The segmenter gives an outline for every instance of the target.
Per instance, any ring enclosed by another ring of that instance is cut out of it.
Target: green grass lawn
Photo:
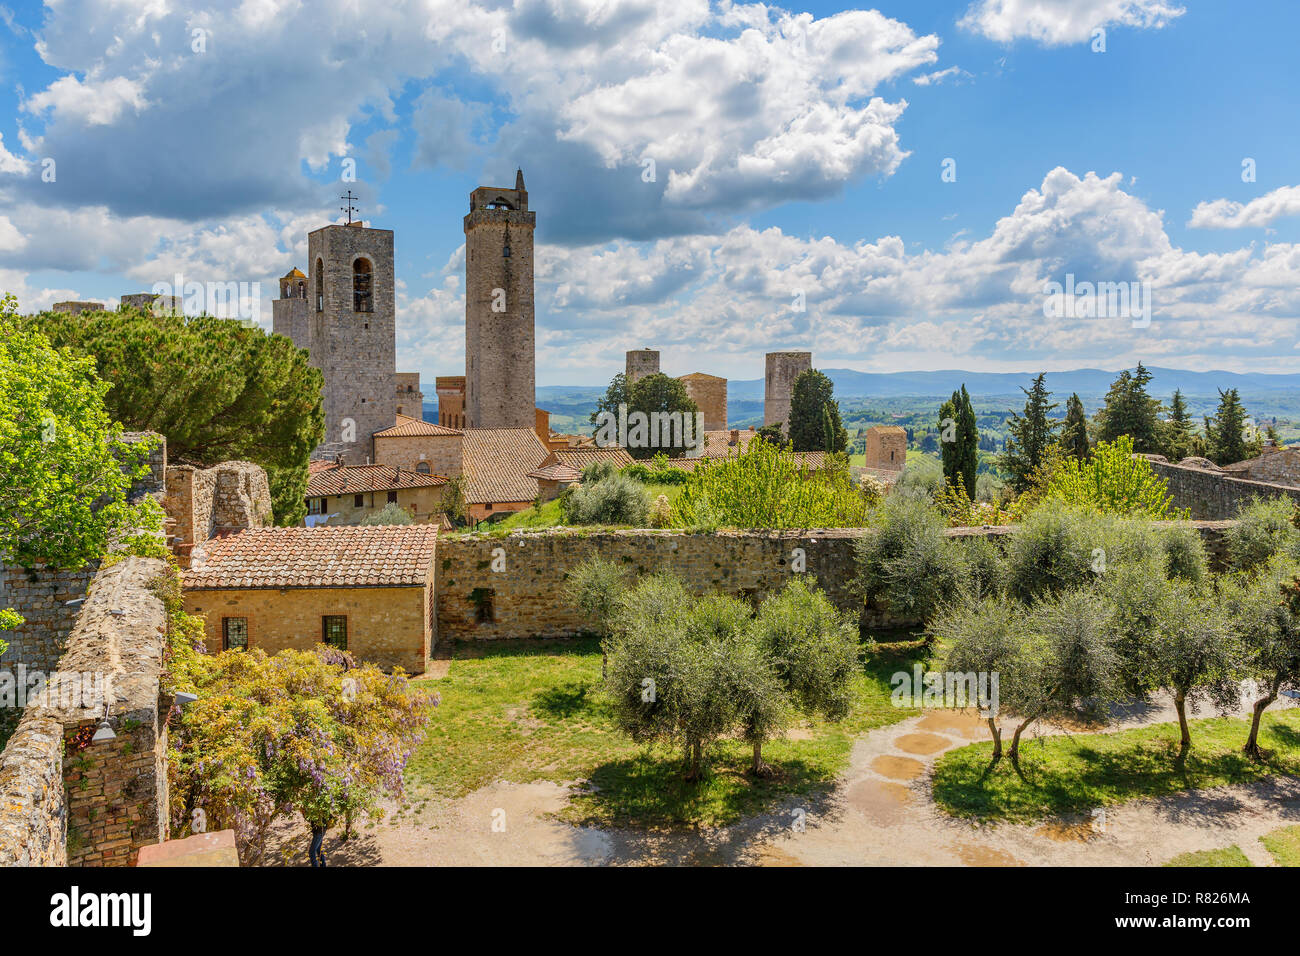
[[[991,755],[991,743],[974,744],[945,754],[936,765],[932,786],[937,804],[953,816],[990,821],[1027,822],[1054,815],[1089,812],[1093,808],[1143,797],[1157,797],[1192,789],[1247,782],[1278,773],[1300,774],[1300,709],[1264,715],[1259,743],[1275,753],[1265,764],[1254,763],[1240,751],[1248,732],[1248,721],[1235,718],[1209,718],[1190,722],[1193,748],[1183,766],[1178,763],[1178,727],[1174,722],[1114,733],[1066,735],[1023,741],[1021,760],[1028,782],[1021,782],[1005,758],[987,778],[983,774]]]
[[[593,792],[577,795],[561,815],[571,821],[654,828],[725,824],[766,809],[790,794],[804,795],[811,801],[828,791],[847,763],[853,739],[868,730],[917,713],[891,706],[888,675],[911,667],[920,645],[910,642],[878,645],[856,681],[855,706],[843,723],[808,722],[785,739],[766,744],[763,757],[781,772],[777,778],[756,780],[746,773],[751,749],[739,741],[721,741],[708,752],[709,771],[704,780],[690,786],[681,780],[681,752],[635,745],[616,729],[598,691],[601,657],[594,638],[563,641],[524,641],[456,647],[447,677],[419,683],[440,693],[441,705],[432,712],[427,737],[408,763],[407,779],[412,799],[459,797],[500,779],[513,782],[591,780]],[[897,641],[905,635],[880,633],[875,639]]]
[[[1278,866],[1289,867],[1295,867],[1300,866],[1300,826],[1291,826],[1278,829],[1259,838],[1265,847],[1273,857]]]
[[[1249,867],[1253,865],[1237,845],[1225,848],[1182,853],[1162,865],[1166,867]]]

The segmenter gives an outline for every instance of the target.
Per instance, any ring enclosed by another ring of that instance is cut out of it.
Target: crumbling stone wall
[[[166,489],[163,499],[164,510],[173,523],[173,549],[185,564],[194,546],[214,537],[249,528],[265,527],[272,522],[272,510],[269,484],[265,471],[251,462],[227,461],[207,469],[199,469],[185,464],[166,468]]]
[[[856,573],[853,547],[858,538],[873,533],[869,528],[770,532],[757,531],[704,534],[646,530],[587,532],[557,529],[495,537],[485,535],[445,536],[439,539],[436,567],[437,635],[440,640],[478,640],[573,636],[589,630],[589,624],[563,595],[567,572],[592,554],[621,564],[637,575],[662,570],[677,574],[696,594],[713,590],[755,602],[784,586],[793,573],[805,573],[814,578],[836,607],[861,615],[863,625],[873,627],[912,627],[920,622],[895,615],[872,600],[865,604],[851,585]],[[1222,533],[1232,522],[1195,522],[1214,563],[1222,563]],[[948,535],[956,539],[986,536],[1001,540],[1015,531],[1009,527],[949,529]]]
[[[1217,471],[1152,460],[1151,465],[1155,473],[1168,482],[1168,491],[1176,507],[1189,509],[1193,520],[1222,520],[1235,518],[1240,508],[1256,497],[1286,497],[1300,505],[1300,488],[1278,484],[1236,478]]]
[[[163,841],[167,835],[166,722],[170,701],[160,701],[166,609],[148,587],[166,568],[160,560],[130,557],[99,571],[67,641],[67,649],[49,680],[55,691],[48,700],[29,704],[18,729],[0,759],[0,865],[132,865],[141,846]],[[117,736],[113,741],[76,748],[77,731],[94,727],[104,714],[103,701],[109,702],[108,719]],[[56,690],[81,675],[95,675],[94,685],[80,685],[90,692],[67,697]]]

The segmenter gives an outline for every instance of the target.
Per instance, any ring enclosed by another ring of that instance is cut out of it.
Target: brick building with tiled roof
[[[631,456],[621,447],[602,447],[591,445],[587,446],[553,448],[537,468],[529,473],[529,477],[536,479],[543,499],[547,501],[552,500],[567,486],[580,480],[582,472],[587,466],[599,461],[610,461],[618,470],[633,463]]]
[[[422,672],[437,636],[434,603],[434,564],[438,527],[429,525],[375,527],[271,528],[251,530],[214,540],[196,550],[183,579],[185,610],[205,617],[207,650],[214,653],[224,649],[259,647],[270,654],[287,648],[307,649],[318,643],[332,644],[387,668],[399,666],[412,673]]]
[[[466,429],[463,440],[463,468],[465,504],[471,520],[483,520],[501,513],[523,510],[531,506],[539,491],[537,480],[530,475],[551,453],[531,428],[503,428],[499,429]]]

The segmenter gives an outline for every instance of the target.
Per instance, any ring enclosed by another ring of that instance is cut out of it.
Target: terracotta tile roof
[[[726,381],[726,379],[721,377],[712,375],[707,373],[697,372],[684,375],[678,377],[679,380],[699,380],[722,381]]]
[[[194,552],[191,568],[184,573],[183,581],[185,589],[223,589],[422,586],[428,577],[435,552],[438,526],[425,524],[405,526],[352,526],[305,528],[269,528],[246,530],[234,535],[213,539]]]
[[[741,430],[711,430],[705,432],[706,441],[703,457],[724,457],[735,454],[743,454],[747,448],[749,443],[758,433],[754,428]],[[737,438],[736,443],[732,444],[732,431],[737,431]]]
[[[551,451],[543,462],[543,466],[554,464],[563,464],[580,472],[589,465],[598,461],[612,461],[616,468],[621,468],[632,463],[633,459],[625,449],[619,446],[603,447],[593,445],[589,446],[557,448]]]
[[[439,436],[459,435],[464,433],[460,430],[437,424],[426,422],[420,419],[398,414],[396,424],[373,434],[374,438],[400,437]]]
[[[564,481],[569,483],[578,481],[582,473],[567,465],[556,463],[550,463],[542,466],[528,473],[529,477],[544,480]]]
[[[314,459],[309,461],[308,471],[309,476],[328,469],[339,467],[339,463],[334,461],[319,459]]]
[[[464,433],[462,461],[465,499],[468,504],[496,503],[532,501],[538,493],[536,479],[528,476],[548,457],[549,451],[534,431],[527,428],[504,428],[500,429],[467,429]]]
[[[442,486],[447,483],[447,478],[436,475],[427,475],[408,470],[402,470],[392,465],[361,465],[357,466],[338,466],[309,474],[307,497],[314,497]]]

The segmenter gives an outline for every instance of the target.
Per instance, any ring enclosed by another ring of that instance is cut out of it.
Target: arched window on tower
[[[315,275],[316,311],[323,311],[323,262],[319,257],[316,262],[314,271]]]
[[[367,259],[359,258],[353,263],[353,284],[354,312],[367,313],[373,312],[373,279],[371,263]]]
[[[431,473],[430,464],[426,461],[420,461],[416,463],[416,472],[422,474],[427,475]]]

